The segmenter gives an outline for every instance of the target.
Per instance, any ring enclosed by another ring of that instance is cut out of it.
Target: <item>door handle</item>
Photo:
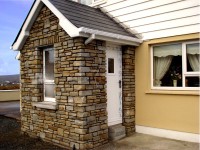
[[[119,80],[119,88],[121,88],[121,80]]]

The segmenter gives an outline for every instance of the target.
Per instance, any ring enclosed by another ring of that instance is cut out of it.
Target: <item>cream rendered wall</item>
[[[167,91],[151,90],[150,81],[150,74],[151,70],[150,65],[150,46],[153,44],[159,44],[167,42],[172,42],[190,40],[195,40],[199,38],[199,34],[191,34],[189,35],[185,35],[173,37],[144,41],[143,44],[136,49],[136,71],[135,69],[136,75],[136,125],[171,130],[192,133],[199,133],[199,91]]]
[[[9,101],[20,100],[20,91],[18,90],[0,90],[0,102],[3,101]]]
[[[165,0],[167,1],[156,0],[102,0],[100,5],[93,5],[93,7],[99,7],[106,13],[121,24],[126,25],[127,29],[133,32],[144,40],[143,44],[136,49],[136,124],[138,125],[185,132],[194,133],[199,133],[199,91],[158,91],[150,89],[150,44],[158,44],[168,42],[172,42],[197,39],[199,35],[193,33],[199,33],[200,29],[200,9],[199,0]]]

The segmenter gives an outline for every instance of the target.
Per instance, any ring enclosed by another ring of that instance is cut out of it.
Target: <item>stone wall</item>
[[[31,29],[30,35],[26,41],[24,46],[21,51],[20,66],[21,64],[21,96],[22,108],[21,119],[22,131],[34,137],[40,137],[44,140],[67,148],[75,146],[78,149],[89,149],[99,146],[108,142],[108,131],[106,105],[106,95],[105,58],[105,50],[98,49],[98,45],[103,47],[104,43],[100,41],[94,41],[88,45],[84,45],[84,38],[70,38],[62,28],[58,24],[59,20],[57,18],[47,7],[43,7]],[[42,49],[47,46],[51,46],[54,48],[55,64],[54,70],[55,74],[55,90],[58,109],[56,110],[45,109],[31,106],[33,102],[39,102],[43,101],[43,82],[42,78],[43,74],[43,62]]]
[[[125,126],[126,130],[126,135],[130,135],[134,133],[135,131],[135,51],[134,47],[127,46],[123,46],[125,47],[122,47],[122,86],[122,96],[123,114],[123,125]]]

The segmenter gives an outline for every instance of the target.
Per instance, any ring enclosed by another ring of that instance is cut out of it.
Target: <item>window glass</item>
[[[44,82],[44,100],[47,101],[53,101],[51,102],[55,101],[55,93],[54,88],[55,90],[54,75],[54,52],[53,48],[46,48],[43,53],[44,57],[42,58],[44,58],[43,63]]]
[[[93,0],[79,0],[79,2],[83,4],[88,5],[92,4]]]
[[[54,51],[52,50],[48,50],[50,51],[45,51],[45,79],[48,80],[54,80]]]
[[[108,58],[108,73],[114,73],[114,59],[112,58]]]
[[[153,86],[156,87],[198,87],[200,86],[199,82],[200,76],[200,58],[199,43],[197,42],[185,42],[178,44],[174,44],[155,46],[153,48]]]
[[[190,71],[193,72],[199,72],[200,70],[200,63],[199,65],[200,60],[200,56],[199,43],[196,43],[192,44],[187,44],[187,48],[186,46],[187,52],[187,71],[190,72]]]
[[[179,44],[174,44],[172,45],[167,45],[154,47],[153,54],[153,81],[154,79],[153,85],[158,87],[161,86],[178,86],[182,86],[182,79],[181,81],[182,75],[182,56],[181,45]],[[174,84],[174,82],[177,82],[177,84],[175,85]],[[178,81],[173,81],[173,80],[177,80]]]
[[[55,98],[55,94],[54,91],[55,85],[53,84],[46,84],[45,87],[45,97],[51,98]]]

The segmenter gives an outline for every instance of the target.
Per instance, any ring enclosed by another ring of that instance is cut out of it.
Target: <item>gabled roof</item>
[[[59,21],[59,25],[68,33],[70,37],[88,37],[90,40],[95,39],[103,40],[120,43],[120,44],[133,45],[139,45],[142,41],[133,34],[127,31],[121,26],[117,23],[111,18],[102,12],[100,9],[91,7],[74,2],[70,0],[35,0],[33,5],[16,38],[12,46],[12,50],[20,50],[25,43],[26,39],[29,35],[29,32],[43,5],[45,5],[58,17]]]

